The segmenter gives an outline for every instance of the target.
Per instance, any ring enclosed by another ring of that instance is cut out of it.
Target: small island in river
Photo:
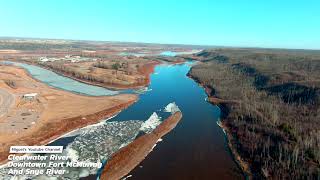
[[[123,178],[125,176],[139,164],[152,150],[158,141],[162,137],[168,133],[175,128],[175,127],[182,118],[182,113],[179,111],[173,114],[169,117],[151,132],[141,136],[136,139],[128,145],[122,148],[117,152],[113,155],[104,168],[100,179],[107,180],[115,180]]]

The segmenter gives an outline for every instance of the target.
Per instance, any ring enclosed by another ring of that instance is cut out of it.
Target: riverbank
[[[50,87],[30,77],[28,73],[23,69],[13,66],[9,66],[1,65],[0,88],[5,90],[14,95],[16,99],[15,105],[0,119],[1,126],[0,137],[0,162],[1,164],[6,162],[10,146],[15,145],[44,145],[57,138],[75,129],[81,128],[98,122],[114,115],[136,102],[138,97],[135,95],[124,94],[113,96],[109,96],[93,97],[80,95]],[[36,95],[30,99],[23,98],[23,95],[33,93]],[[10,86],[4,81],[10,79]]]
[[[227,140],[228,147],[233,157],[233,158],[237,163],[239,167],[247,178],[252,179],[252,174],[250,170],[250,166],[249,163],[248,163],[242,159],[240,155],[237,151],[236,146],[235,148],[236,141],[235,137],[232,136],[231,129],[226,126],[225,122],[221,121],[218,122],[219,127],[221,127],[225,133]]]
[[[115,180],[120,179],[125,176],[139,164],[152,150],[160,138],[168,133],[175,128],[175,127],[182,118],[182,112],[176,112],[168,118],[162,122],[159,126],[150,133],[141,136],[128,145],[124,147],[114,154],[110,160],[106,165],[101,175],[101,179],[106,180]]]
[[[193,67],[189,73],[197,80],[212,90],[208,95],[239,102],[231,104],[219,99],[213,98],[213,102],[225,104],[225,108],[220,109],[225,115],[222,119],[223,124],[231,136],[231,144],[243,161],[248,163],[253,178],[259,178],[286,179],[292,177],[313,179],[319,177],[319,137],[319,95],[319,85],[317,81],[320,75],[318,69],[313,67],[318,67],[319,63],[318,58],[320,53],[307,51],[280,50],[282,51],[253,49],[213,49],[204,51],[197,55],[203,62]]]
[[[213,87],[209,87],[204,84],[196,77],[189,73],[186,75],[198,83],[198,85],[204,88],[207,95],[208,96],[207,101],[211,103],[213,105],[215,105],[219,107],[221,112],[221,120],[217,123],[219,126],[224,132],[226,136],[228,147],[231,153],[233,158],[239,167],[245,175],[247,177],[250,179],[252,177],[249,164],[242,159],[235,146],[236,146],[236,139],[233,135],[232,137],[231,129],[227,126],[225,122],[223,121],[225,117],[227,117],[231,107],[227,107],[230,105],[239,103],[239,101],[233,100],[228,100],[222,99],[214,95],[216,91]]]

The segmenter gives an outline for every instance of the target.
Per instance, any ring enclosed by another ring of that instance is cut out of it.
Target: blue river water
[[[240,171],[229,152],[226,143],[226,139],[222,129],[215,123],[219,120],[220,112],[219,108],[210,104],[205,100],[207,96],[203,88],[198,85],[195,81],[186,76],[193,63],[188,61],[187,63],[176,65],[170,65],[164,64],[156,66],[155,71],[151,76],[151,82],[149,86],[150,91],[140,94],[137,102],[108,121],[144,120],[148,119],[153,112],[157,112],[164,120],[167,115],[158,110],[163,109],[168,103],[175,102],[179,107],[183,115],[182,119],[174,130],[167,134],[163,139],[145,159],[130,174],[132,179],[235,179],[244,179]],[[98,87],[87,85],[79,82],[75,82],[68,78],[53,74],[41,68],[29,65],[19,64],[21,67],[25,68],[36,78],[54,87],[70,91],[94,96],[99,95],[112,95],[120,92],[113,91]],[[59,145],[59,141],[55,145]]]
[[[155,73],[151,75],[151,83],[149,86],[150,91],[140,95],[139,101],[120,113],[119,115],[112,119],[112,121],[120,121],[134,119],[147,119],[151,113],[164,107],[171,102],[175,102],[179,107],[183,115],[182,119],[175,129],[165,136],[163,139],[146,158],[146,159],[130,173],[131,179],[212,179],[215,177],[219,179],[244,179],[240,171],[236,164],[233,160],[227,148],[225,136],[222,130],[216,123],[220,115],[220,110],[217,106],[213,106],[205,100],[207,96],[204,89],[186,75],[191,68],[192,62],[179,65],[160,65],[155,68]]]

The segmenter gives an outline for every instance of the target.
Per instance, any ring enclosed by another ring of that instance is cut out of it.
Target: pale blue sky
[[[124,41],[143,42],[189,44],[235,46],[297,48],[320,49],[320,0],[179,0],[81,0],[0,0],[0,36],[30,37],[89,40]]]

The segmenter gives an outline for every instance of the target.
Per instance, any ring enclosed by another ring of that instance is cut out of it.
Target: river
[[[203,88],[198,85],[195,81],[186,76],[191,67],[191,62],[178,65],[170,65],[164,64],[156,66],[155,71],[151,76],[151,82],[149,86],[149,90],[139,95],[139,101],[120,113],[115,117],[107,121],[119,122],[131,120],[147,120],[154,111],[164,119],[169,115],[160,110],[164,108],[168,103],[175,102],[179,107],[183,115],[182,119],[175,129],[166,135],[140,165],[135,168],[130,174],[132,179],[243,179],[243,176],[236,164],[233,160],[227,147],[225,135],[220,127],[216,123],[220,115],[220,111],[218,107],[212,105],[205,101],[207,96]],[[64,83],[58,83],[50,84],[50,82],[40,78],[39,75],[34,77],[51,85],[66,90],[76,92],[74,88],[70,90],[65,88],[67,85]],[[118,93],[103,89],[98,89],[99,95],[110,95]],[[22,66],[28,69],[31,75],[34,75],[33,68]],[[98,95],[92,91],[88,92],[78,92],[93,95]],[[63,143],[60,139],[56,144]],[[56,80],[51,77],[50,80]]]
[[[243,179],[240,171],[229,152],[227,146],[225,136],[222,130],[216,123],[220,115],[220,111],[218,107],[212,105],[205,101],[207,97],[204,89],[186,75],[190,69],[192,63],[187,63],[180,65],[160,65],[155,68],[155,73],[151,75],[151,83],[149,87],[152,91],[142,94],[139,101],[119,114],[112,120],[141,119],[147,119],[151,112],[162,108],[170,102],[175,102],[179,107],[183,114],[183,118],[174,130],[167,134],[142,163],[133,170],[130,174],[130,179],[213,179],[214,177],[220,179]]]

